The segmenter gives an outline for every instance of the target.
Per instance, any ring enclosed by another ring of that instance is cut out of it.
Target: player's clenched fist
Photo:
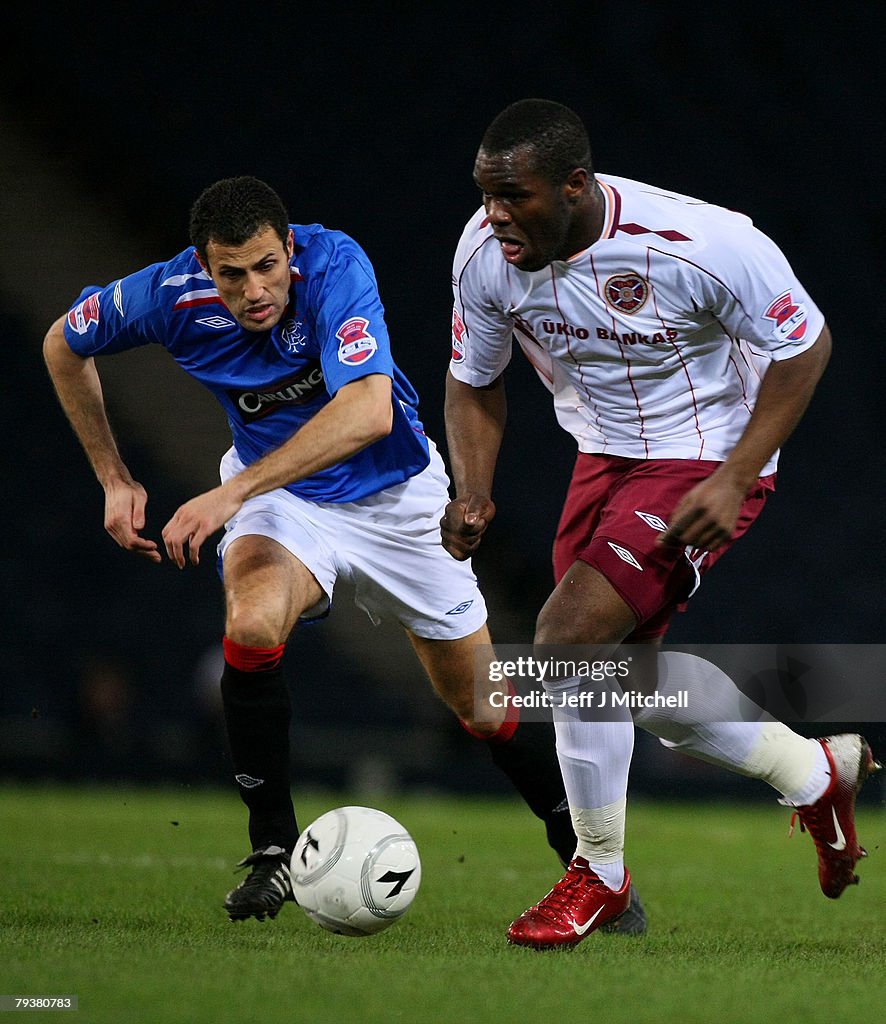
[[[454,499],[447,504],[440,523],[443,547],[456,559],[462,561],[470,557],[478,547],[483,534],[496,513],[495,505],[491,498],[473,494]]]

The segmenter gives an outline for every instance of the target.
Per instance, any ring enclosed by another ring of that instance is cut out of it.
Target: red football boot
[[[867,854],[857,841],[854,817],[856,795],[867,777],[881,767],[874,759],[867,741],[858,734],[841,734],[819,740],[829,762],[831,777],[827,790],[815,803],[796,808],[791,820],[791,833],[796,816],[800,819],[801,831],[808,831],[817,849],[820,886],[825,897],[837,899],[848,885],[858,884],[859,879],[854,870],[856,863]]]
[[[617,891],[610,890],[591,869],[584,858],[577,857],[572,860],[564,876],[541,901],[527,910],[510,925],[507,935],[509,943],[530,947],[539,950],[567,948],[575,945],[602,925],[613,922],[628,910],[630,903],[631,878],[627,869],[622,887]]]

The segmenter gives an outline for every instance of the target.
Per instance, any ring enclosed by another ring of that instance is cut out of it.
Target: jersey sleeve
[[[333,247],[323,273],[315,277],[307,297],[313,309],[321,351],[321,362],[328,392],[333,397],[341,387],[360,378],[377,373],[393,378],[394,368],[388,331],[373,269],[367,256],[353,240],[342,234]]]
[[[794,273],[785,255],[771,239],[748,221],[732,230],[721,246],[716,272],[706,277],[702,285],[704,305],[717,317],[732,336],[746,341],[752,349],[777,361],[797,355],[813,345],[824,326],[824,317]]]
[[[481,208],[466,226],[456,250],[453,265],[453,303],[450,371],[455,378],[474,387],[480,387],[491,383],[503,373],[510,360],[513,347],[514,322],[496,296],[499,268],[490,257],[498,257],[498,253],[489,249],[490,234],[485,229],[485,215]]]
[[[161,265],[157,264],[146,268],[103,287],[91,286],[85,287],[65,318],[64,335],[72,351],[83,357],[111,354],[162,341],[163,331],[158,319],[160,315],[157,303],[152,298],[156,284],[158,269]]]

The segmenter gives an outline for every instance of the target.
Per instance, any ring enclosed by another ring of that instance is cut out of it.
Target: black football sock
[[[278,663],[276,667],[257,671],[244,671],[226,661],[221,681],[221,691],[225,718],[235,774],[241,797],[249,812],[249,834],[253,850],[276,844],[291,852],[298,837],[298,830],[291,796],[289,727],[291,718],[291,704],[289,692]]]
[[[487,743],[493,762],[506,774],[534,814],[545,823],[548,842],[564,866],[570,862],[574,854],[577,840],[573,828],[564,785],[556,753],[553,725],[546,721],[521,721],[509,739],[499,740],[494,737]]]

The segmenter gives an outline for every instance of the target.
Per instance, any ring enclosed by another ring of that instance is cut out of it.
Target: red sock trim
[[[505,719],[497,731],[490,735],[485,735],[470,728],[463,720],[459,719],[461,725],[469,734],[478,739],[494,743],[505,743],[512,738],[519,724],[520,716],[520,709],[510,702],[507,706]],[[508,680],[508,694],[512,698],[516,692],[510,680]]]
[[[277,668],[280,663],[286,644],[281,644],[275,647],[267,648],[241,645],[225,636],[223,640],[224,660],[233,667],[244,672],[255,672]]]

